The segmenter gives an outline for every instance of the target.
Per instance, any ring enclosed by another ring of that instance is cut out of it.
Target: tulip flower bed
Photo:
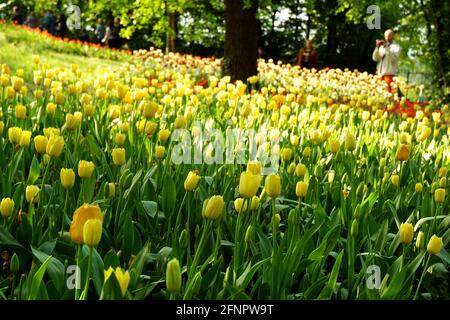
[[[59,69],[45,63],[45,56],[35,59],[34,72],[12,71],[3,60],[0,77],[0,250],[1,254],[0,297],[4,299],[435,299],[448,298],[450,218],[447,177],[450,162],[448,106],[417,108],[412,116],[388,111],[396,104],[376,78],[365,73],[337,70],[309,71],[269,62],[259,61],[259,76],[231,84],[228,77],[220,77],[220,61],[180,55],[166,56],[155,50],[136,53],[135,62],[94,73],[81,72],[76,64]],[[220,141],[231,129],[254,134],[220,149]],[[272,161],[247,157],[230,159],[253,144]]]

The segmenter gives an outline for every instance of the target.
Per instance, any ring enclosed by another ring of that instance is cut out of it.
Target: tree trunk
[[[168,20],[168,24],[169,26],[168,31],[166,35],[166,53],[173,52],[175,51],[175,47],[177,30],[177,16],[175,12],[168,12],[167,16]]]
[[[231,81],[241,80],[245,82],[249,76],[257,75],[257,27],[256,14],[258,5],[257,0],[251,0],[251,8],[244,8],[244,0],[225,0],[225,43],[223,71],[225,75],[231,76]]]

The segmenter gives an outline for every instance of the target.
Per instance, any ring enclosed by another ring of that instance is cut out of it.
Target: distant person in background
[[[38,28],[39,26],[39,21],[35,14],[35,12],[31,12],[24,23],[24,25],[25,25],[31,28]]]
[[[299,50],[296,60],[295,64],[303,68],[317,68],[317,52],[315,48],[313,47],[312,42],[311,40],[307,40],[304,47]]]
[[[56,26],[55,31],[56,31],[55,35],[62,38],[66,35],[68,31],[66,15],[65,17],[64,13],[60,13],[57,18],[56,21]]]
[[[95,30],[96,42],[100,44],[101,43],[103,38],[105,37],[106,29],[105,24],[104,26],[103,21],[100,17],[97,21],[96,29]]]
[[[113,19],[115,20],[111,20],[107,28],[106,29],[105,36],[102,41],[106,46],[107,44],[109,48],[113,48],[117,49],[121,47],[122,43],[122,40],[120,36],[120,32],[121,28],[120,23],[120,19],[118,18]]]
[[[11,21],[15,24],[22,24],[23,22],[23,18],[21,13],[20,12],[19,8],[16,6],[15,5],[12,9]]]
[[[41,29],[46,31],[53,35],[55,35],[56,31],[55,28],[56,20],[51,10],[47,10],[49,11],[46,11],[42,20]]]
[[[385,40],[376,40],[376,47],[373,53],[372,58],[377,64],[377,74],[386,82],[387,86],[387,91],[392,93],[391,84],[393,81],[393,77],[397,75],[401,48],[394,40],[394,33],[392,29],[387,29],[384,34]]]

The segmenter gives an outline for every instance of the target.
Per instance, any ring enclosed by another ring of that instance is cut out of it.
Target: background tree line
[[[384,29],[393,28],[396,32],[396,39],[402,47],[401,67],[412,72],[425,72],[431,74],[421,80],[432,86],[436,93],[450,101],[450,2],[437,0],[392,0],[388,1],[360,0],[23,0],[7,2],[21,6],[24,11],[34,10],[38,12],[46,7],[61,11],[69,4],[79,5],[81,12],[82,25],[95,25],[99,16],[107,21],[113,17],[120,17],[124,27],[121,33],[130,49],[147,48],[151,46],[194,55],[224,57],[224,69],[235,79],[244,79],[248,76],[256,73],[256,57],[260,56],[293,64],[298,51],[303,45],[306,38],[312,38],[318,53],[318,67],[358,69],[362,71],[375,72],[375,63],[370,59],[376,39],[382,38]],[[369,30],[366,23],[371,13],[366,13],[369,5],[378,5],[381,11],[381,29]]]

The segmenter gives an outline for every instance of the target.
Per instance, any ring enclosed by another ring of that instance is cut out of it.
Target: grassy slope
[[[19,29],[9,25],[0,25],[0,64],[5,63],[13,70],[20,68],[27,70],[31,70],[34,66],[32,55],[40,55],[41,61],[57,67],[68,67],[72,63],[77,64],[82,71],[87,72],[93,72],[98,66],[105,67],[112,67],[121,65],[123,61],[132,59],[123,55],[117,55],[115,60],[103,59],[91,56],[80,55],[79,51],[83,51],[83,46],[78,46],[61,43],[55,45],[53,41],[51,43],[41,36],[23,29]],[[72,49],[78,47],[78,52]]]

